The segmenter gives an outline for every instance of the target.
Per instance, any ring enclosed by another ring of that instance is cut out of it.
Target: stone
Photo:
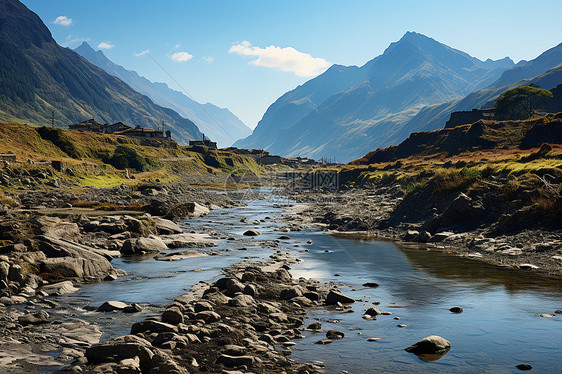
[[[307,328],[305,329],[309,330],[316,331],[321,329],[322,328],[322,324],[319,322],[314,322],[310,324],[309,324]]]
[[[329,305],[335,305],[339,302],[343,304],[345,304],[354,303],[355,301],[353,298],[349,297],[338,291],[334,290],[330,290],[326,298],[326,304]]]
[[[154,355],[151,344],[146,340],[134,335],[125,335],[106,342],[95,344],[86,349],[85,356],[90,364],[99,364],[111,362],[119,362],[123,360],[130,359],[139,358],[139,367],[143,373],[148,373],[153,366],[152,361]]]
[[[95,249],[81,244],[61,239],[57,239],[42,235],[35,238],[38,247],[48,258],[44,260],[41,266],[53,271],[70,272],[85,280],[99,280],[104,278],[110,274],[114,274],[115,270],[107,259],[99,254],[95,253]],[[56,258],[65,258],[65,260],[56,260]],[[73,258],[76,260],[69,260]]]
[[[258,293],[257,287],[251,284],[247,284],[244,288],[243,293],[250,296],[255,297]]]
[[[417,355],[424,354],[436,354],[448,351],[451,347],[450,342],[442,337],[434,335],[424,338],[416,343],[404,349],[408,352],[413,353]]]
[[[547,318],[551,318],[556,316],[553,314],[539,314],[540,317]]]
[[[123,244],[121,249],[121,253],[126,255],[130,255],[146,253],[158,253],[163,250],[168,249],[167,245],[164,242],[160,237],[152,236],[145,238],[144,237],[127,239]]]
[[[397,327],[402,328],[404,328],[409,327],[405,324],[398,324]]]
[[[29,325],[35,325],[44,324],[49,322],[49,314],[42,310],[33,314],[29,313],[19,317],[18,320],[19,323],[24,326]]]
[[[539,269],[539,267],[535,265],[526,263],[518,265],[520,266],[518,267],[523,270],[534,270]]]
[[[204,321],[207,323],[211,323],[219,321],[221,317],[218,313],[211,311],[204,311],[197,313],[194,317],[194,319],[199,319]]]
[[[78,291],[78,288],[74,287],[73,283],[70,281],[65,281],[56,283],[40,287],[40,291],[45,292],[49,296],[57,295],[61,295],[71,293]]]
[[[369,308],[365,313],[366,315],[375,316],[381,315],[383,313],[377,308],[372,307],[374,308]]]
[[[463,308],[459,307],[453,307],[449,309],[450,312],[455,313],[461,313],[463,312]]]
[[[213,311],[213,307],[211,303],[204,301],[200,301],[194,304],[194,309],[196,313],[204,311]]]
[[[120,311],[124,311],[124,310],[128,305],[128,304],[118,301],[108,301],[106,302],[105,302],[96,309],[97,312],[105,312]]]
[[[238,295],[229,300],[228,305],[234,307],[243,307],[254,306],[256,303],[253,297],[249,295],[243,294],[242,295]]]
[[[125,313],[135,313],[142,312],[142,310],[141,306],[135,303],[132,303],[132,304],[124,308],[123,311]]]
[[[171,234],[179,234],[183,232],[183,231],[177,224],[170,220],[159,217],[152,217],[153,222],[154,221],[158,234],[166,235]]]
[[[131,328],[131,334],[134,335],[139,333],[148,332],[152,333],[153,332],[157,333],[168,332],[177,332],[177,327],[173,325],[167,323],[151,320],[147,320],[134,323]]]
[[[254,230],[248,230],[243,233],[244,236],[257,236],[261,234],[258,231]]]
[[[374,342],[379,341],[382,339],[380,338],[368,338],[367,341],[370,342]]]
[[[298,287],[293,287],[291,288],[285,289],[281,291],[279,298],[282,300],[289,300],[293,298],[302,296],[303,294],[302,290]]]
[[[236,367],[245,366],[250,367],[254,365],[255,359],[253,356],[233,356],[225,354],[221,354],[218,359],[217,362],[227,367],[233,368]]]
[[[520,364],[516,366],[516,368],[522,371],[527,371],[532,369],[533,368],[532,365],[528,364]]]
[[[325,345],[325,344],[329,344],[333,342],[333,340],[327,339],[322,339],[314,343],[316,344]]]
[[[160,236],[166,246],[171,249],[178,248],[204,248],[213,247],[217,246],[217,242],[213,239],[208,234],[186,233],[177,234],[165,235]]]
[[[379,287],[379,284],[372,282],[368,282],[363,284],[363,287],[375,288]]]
[[[34,227],[35,235],[44,235],[56,239],[61,239],[70,240],[74,239],[78,237],[80,232],[77,224],[64,221],[57,217],[41,216],[31,221],[31,223]]]
[[[184,322],[184,317],[179,308],[173,307],[165,310],[162,315],[162,322],[169,323],[173,325],[177,325]]]
[[[326,332],[326,337],[331,340],[336,340],[343,339],[345,335],[344,334],[342,331],[336,330],[330,330]]]
[[[194,203],[189,203],[185,204],[190,216],[193,217],[198,217],[206,215],[211,211],[206,207],[196,202],[192,202]]]

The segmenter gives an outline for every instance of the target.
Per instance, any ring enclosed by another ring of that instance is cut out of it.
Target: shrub
[[[103,160],[104,162],[109,164],[113,166],[118,169],[124,169],[131,168],[136,170],[140,172],[145,171],[149,169],[149,163],[147,159],[138,154],[136,150],[127,146],[121,145],[117,146],[112,156]]]
[[[51,142],[69,156],[73,158],[80,159],[81,155],[80,153],[72,141],[64,131],[64,130],[57,128],[41,127],[36,130],[42,139],[47,140]]]

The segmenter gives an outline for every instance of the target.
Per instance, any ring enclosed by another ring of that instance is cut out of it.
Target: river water
[[[502,373],[520,372],[514,367],[522,362],[533,365],[533,372],[559,373],[562,362],[562,314],[548,319],[538,316],[562,308],[562,286],[560,282],[541,279],[532,274],[500,268],[425,250],[404,248],[392,243],[369,240],[337,238],[318,231],[305,230],[288,234],[291,239],[278,241],[279,249],[296,252],[303,261],[290,270],[295,277],[311,277],[323,281],[342,282],[341,291],[359,301],[352,305],[353,313],[344,313],[323,308],[313,309],[306,322],[321,321],[324,330],[337,329],[345,332],[345,338],[328,345],[313,344],[324,337],[324,333],[305,332],[306,337],[292,347],[294,359],[325,362],[327,373],[407,372]],[[199,281],[212,281],[220,275],[220,269],[242,259],[264,259],[273,253],[272,248],[263,248],[263,241],[276,239],[282,234],[278,230],[283,224],[279,218],[287,212],[270,200],[250,200],[245,207],[214,211],[207,216],[188,221],[194,231],[213,230],[223,233],[216,249],[222,255],[167,262],[155,261],[152,257],[115,259],[112,264],[131,273],[113,282],[84,285],[78,293],[60,298],[61,305],[74,310],[76,317],[98,323],[104,334],[103,339],[128,333],[133,322],[160,313],[163,307]],[[445,356],[435,362],[424,362],[403,349],[428,335],[438,335],[450,340],[452,348]],[[142,303],[143,313],[130,314],[86,312],[84,308],[98,306],[108,300]],[[375,320],[363,320],[362,313],[378,301],[378,309],[394,313],[380,316]],[[242,232],[254,228],[262,233],[256,238],[243,237]],[[464,313],[454,315],[448,309],[454,306],[463,307]],[[363,288],[365,282],[378,282],[379,288]],[[366,338],[382,338],[375,342],[368,342]],[[404,329],[396,326],[405,323]],[[239,222],[245,217],[248,222]]]

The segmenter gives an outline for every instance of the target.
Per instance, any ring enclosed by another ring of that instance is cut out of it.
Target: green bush
[[[115,150],[112,156],[103,160],[104,162],[109,164],[113,166],[118,169],[125,169],[130,168],[134,169],[138,171],[144,171],[148,170],[150,165],[149,160],[143,157],[136,152],[136,150],[127,146],[119,145]]]
[[[73,158],[80,159],[81,155],[80,153],[72,141],[65,133],[63,130],[58,128],[41,127],[36,130],[42,139],[47,140],[51,142],[69,156]]]

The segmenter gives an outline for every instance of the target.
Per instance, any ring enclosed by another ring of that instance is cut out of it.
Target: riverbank
[[[399,184],[382,184],[370,183],[356,186],[345,185],[336,191],[313,191],[300,189],[287,192],[290,197],[302,204],[291,209],[297,213],[288,218],[287,227],[311,226],[327,231],[334,235],[352,238],[370,238],[403,243],[422,250],[432,250],[463,257],[467,257],[499,266],[517,269],[556,279],[562,279],[562,230],[558,228],[557,216],[526,207],[524,202],[513,197],[506,198],[501,192],[501,187],[483,187],[465,192],[452,190],[436,194],[409,192],[407,187]],[[530,203],[537,191],[532,185],[512,194],[522,196]]]

